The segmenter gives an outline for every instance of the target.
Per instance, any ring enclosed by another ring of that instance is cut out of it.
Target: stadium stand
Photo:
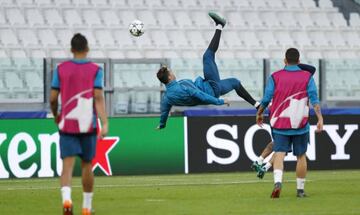
[[[76,31],[87,35],[91,49],[90,57],[95,58],[131,59],[150,58],[182,58],[172,60],[172,66],[180,78],[193,78],[202,73],[201,61],[193,62],[190,58],[200,59],[212,34],[212,24],[205,13],[212,9],[220,10],[229,20],[228,26],[224,32],[218,56],[220,66],[224,73],[234,75],[242,79],[245,86],[258,98],[262,96],[263,76],[263,66],[261,58],[277,59],[281,58],[285,49],[292,46],[298,47],[301,51],[303,58],[309,59],[330,58],[344,58],[339,66],[354,76],[341,76],[352,80],[346,86],[326,81],[326,85],[334,90],[328,90],[328,98],[350,100],[359,97],[357,85],[360,79],[357,65],[353,64],[351,59],[360,58],[360,17],[358,13],[350,13],[349,23],[331,0],[319,0],[317,4],[314,0],[213,0],[209,1],[189,0],[28,0],[1,0],[0,17],[0,61],[2,82],[0,80],[0,98],[12,99],[21,97],[42,99],[43,85],[43,73],[42,58],[69,58],[69,40]],[[131,72],[118,75],[115,68],[115,87],[158,86],[156,80],[148,84],[148,75],[138,75]],[[120,101],[117,106],[120,112],[125,113],[129,110],[140,112],[144,111],[140,102],[140,95],[129,93],[129,95],[116,97]],[[146,31],[142,37],[136,39],[127,33],[128,24],[135,19],[140,19],[145,23]],[[159,102],[157,97],[149,93],[147,101]],[[125,105],[126,98],[134,100],[134,106]],[[329,65],[326,69],[337,72],[337,65]],[[236,95],[229,95],[231,99],[237,100]],[[134,82],[134,78],[141,81]]]

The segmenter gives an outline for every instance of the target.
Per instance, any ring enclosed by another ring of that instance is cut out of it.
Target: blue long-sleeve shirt
[[[197,86],[199,82],[198,80],[194,82],[188,79],[187,79],[176,81],[177,80],[172,81],[166,85],[166,91],[162,99],[161,105],[161,109],[160,128],[164,128],[166,126],[166,122],[171,108],[173,106],[190,106],[211,104],[216,105],[223,105],[225,100],[217,98],[210,94],[203,91],[204,86]]]
[[[275,84],[273,79],[271,75],[266,86],[264,96],[261,102],[261,106],[265,108],[268,106],[272,99],[274,95],[275,88]],[[313,106],[320,103],[318,98],[317,89],[314,79],[311,77],[307,87],[307,91],[310,102]],[[294,130],[294,129],[285,130],[275,129],[271,130],[275,133],[283,135],[298,135],[303,134],[309,132],[310,124],[309,126],[309,122],[304,128]],[[285,66],[285,70],[289,72],[295,72],[303,69],[296,65],[292,65],[290,66]]]

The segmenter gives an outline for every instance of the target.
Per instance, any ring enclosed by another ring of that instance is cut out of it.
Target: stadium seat
[[[132,36],[128,33],[123,31],[124,30],[116,30],[113,35],[117,43],[120,47],[128,49],[133,48],[135,47],[134,40]]]
[[[250,2],[253,8],[258,8],[256,9],[261,8],[267,8],[267,5],[265,0],[251,0]]]
[[[90,0],[91,4],[94,5],[94,6],[99,8],[100,7],[108,7],[108,0]]]
[[[282,27],[286,29],[297,29],[299,25],[299,23],[295,20],[298,20],[294,17],[298,15],[295,15],[291,12],[289,12],[285,11],[281,13],[277,13],[278,19],[281,24]]]
[[[146,3],[147,1],[147,5],[154,9],[156,9],[163,8],[163,4],[161,0],[147,0]]]
[[[303,8],[308,9],[312,9],[316,8],[316,5],[314,0],[302,0],[300,1]]]
[[[149,111],[153,113],[159,113],[160,111],[161,96],[160,92],[156,91],[152,91],[150,94],[150,109]]]
[[[207,28],[211,26],[211,21],[208,17],[206,13],[200,12],[193,12],[191,15],[192,18],[194,22],[197,26],[198,27],[207,27]]]
[[[40,44],[38,39],[34,31],[29,29],[22,29],[18,30],[18,35],[20,40],[25,47],[38,47]]]
[[[125,57],[125,55],[123,51],[119,50],[109,50],[107,54],[107,57],[114,59],[124,59]]]
[[[13,64],[10,57],[7,54],[4,50],[0,50],[0,72],[2,72],[2,70],[8,70],[12,69],[13,65]]]
[[[132,95],[131,111],[134,113],[147,113],[148,111],[148,93],[147,93],[143,91],[136,91],[138,92],[134,92]]]
[[[111,33],[112,32],[105,30],[107,31],[102,30],[99,30],[95,31],[95,36],[99,42],[99,44],[103,47],[114,47],[115,43],[115,42]]]
[[[50,57],[55,58],[67,58],[71,55],[70,54],[62,49],[54,49],[50,51]]]
[[[162,51],[161,51],[158,49],[151,49],[144,52],[144,57],[150,59],[162,59],[163,57]]]
[[[243,12],[243,17],[250,27],[254,28],[257,29],[255,28],[260,28],[264,27],[264,23],[263,22],[259,17],[258,13],[250,12],[245,12],[244,14]]]
[[[56,34],[59,42],[59,45],[66,47],[70,47],[70,41],[74,34],[71,30],[65,29],[58,29],[60,30],[56,30]]]
[[[152,38],[157,38],[156,40],[156,44],[158,48],[170,48],[170,42],[168,38],[168,37],[164,31],[159,31],[160,30],[156,31],[153,31],[152,34]]]
[[[300,13],[293,17],[295,17],[297,21],[297,22],[301,27],[305,28],[309,28],[314,27],[314,22],[312,18],[308,13]]]
[[[32,63],[30,59],[22,49],[16,49],[11,51],[11,57],[13,60],[17,68],[24,69],[32,69],[33,67]]]
[[[62,7],[67,6],[71,7],[72,5],[72,4],[71,0],[57,0],[53,2],[57,4],[57,5]]]
[[[137,8],[143,8],[145,6],[144,2],[145,4],[144,0],[130,0],[132,1],[128,1],[128,5],[132,8],[136,9]]]
[[[170,38],[170,39],[176,48],[189,48],[190,45],[189,44],[188,40],[186,39],[187,37],[184,33],[183,31],[172,31],[168,33]]]
[[[271,31],[261,31],[263,32],[258,32],[259,38],[262,42],[264,46],[271,49],[272,48],[278,48],[279,45],[282,45],[278,43],[278,40],[276,39]]]
[[[66,24],[72,27],[81,26],[83,26],[84,25],[82,21],[82,19],[80,15],[77,10],[73,9],[67,9],[69,10],[64,10],[63,13]]]
[[[3,45],[8,46],[16,46],[18,45],[18,41],[17,37],[12,30],[8,29],[0,29],[0,41],[1,41]]]
[[[151,33],[150,32],[146,32],[148,33],[143,35],[144,36],[139,37],[135,37],[134,40],[137,45],[138,46],[142,48],[149,49],[154,48],[154,44],[151,37]]]
[[[140,20],[146,20],[146,26],[150,27],[148,28],[158,27],[158,23],[156,19],[155,18],[154,13],[153,15],[152,11],[146,10],[142,11],[140,11],[138,12]]]
[[[179,6],[179,0],[165,0],[167,1],[163,1],[163,6],[166,8],[172,9],[176,9],[179,8],[180,4]]]
[[[237,28],[242,28],[248,26],[248,24],[242,16],[241,13],[237,12],[231,12],[227,14],[227,15],[229,22],[229,26]]]
[[[355,28],[360,28],[360,15],[357,13],[350,13],[350,17],[349,21],[350,25],[351,26]]]
[[[262,23],[263,23],[269,28],[273,28],[271,29],[278,28],[280,27],[280,21],[279,21],[277,16],[275,12],[264,12],[260,14],[261,20],[262,18]]]
[[[53,31],[48,29],[42,29],[38,31],[38,34],[41,42],[44,47],[58,47],[58,42],[55,35]]]
[[[225,48],[224,43],[228,44],[228,47],[231,48],[239,48],[243,46],[241,45],[243,44],[239,43],[240,39],[237,31],[227,31],[222,34],[223,39],[220,40],[220,47]],[[209,35],[212,39],[212,37],[214,33],[210,32],[206,34]]]
[[[311,16],[313,20],[314,20],[317,27],[324,28],[330,28],[331,26],[330,20],[329,19],[326,14],[327,13],[317,12],[311,15]]]
[[[295,44],[292,38],[289,33],[290,32],[284,31],[277,31],[274,36],[276,37],[274,38],[277,38],[280,44],[283,48],[287,48],[294,47]]]
[[[89,0],[72,0],[73,4],[76,6],[80,7],[84,7],[89,5]]]
[[[258,34],[253,31],[245,31],[247,32],[243,32],[240,34],[239,35],[242,41],[242,44],[247,47],[250,48],[260,48],[261,46],[258,37],[255,35]]]
[[[108,0],[110,5],[113,6],[120,8],[124,8],[128,7],[127,0]]]
[[[10,24],[13,25],[19,25],[24,26],[25,24],[25,20],[23,14],[19,9],[16,8],[6,9],[7,20],[8,19]]]
[[[190,9],[197,8],[199,7],[197,3],[197,1],[193,0],[181,0],[182,4],[184,9]]]
[[[38,73],[32,72],[26,72],[25,75],[25,83],[28,87],[30,91],[31,92],[33,93],[38,92],[42,92],[43,85],[43,81],[41,77],[40,77]]]
[[[332,46],[334,46],[336,48],[346,48],[347,45],[342,36],[340,32],[336,32],[332,31],[333,32],[328,32],[326,35],[330,42]]]
[[[133,20],[138,19],[135,14],[135,12],[130,10],[125,10],[127,11],[121,11],[119,12],[121,19],[123,25],[129,26],[129,25]]]
[[[199,5],[203,8],[208,9],[212,9],[216,8],[216,1],[214,0],[207,0],[205,1],[199,1]]]
[[[268,7],[269,5],[269,8],[279,9],[283,9],[284,8],[284,4],[282,0],[266,0],[267,4]]]
[[[53,1],[51,0],[34,0],[34,2],[36,5],[43,6],[52,6],[53,5]]]
[[[107,57],[103,50],[96,49],[92,49],[89,53],[89,55],[87,55],[91,58],[96,58],[100,59],[105,58]]]
[[[58,11],[59,10],[53,9],[46,9],[44,12],[45,18],[46,16],[47,23],[51,26],[64,26],[64,22],[62,18],[62,17]]]
[[[138,59],[143,58],[143,54],[140,52],[136,50],[132,50],[127,52],[126,53],[126,58],[131,59]]]
[[[319,0],[319,1],[318,3],[320,8],[328,9],[331,8],[329,9],[333,8],[333,4],[331,0]]]
[[[330,14],[330,18],[332,23],[335,27],[342,28],[346,29],[348,26],[347,27],[347,22],[344,17],[343,14],[339,13],[332,13],[334,14]]]
[[[159,22],[162,27],[171,28],[176,28],[174,20],[170,13],[167,11],[161,11],[157,13],[157,15]]]
[[[104,10],[100,12],[101,14],[102,20],[104,20],[104,23],[108,26],[112,27],[116,27],[120,26],[120,22],[119,18],[116,13],[112,10]]]
[[[355,31],[346,31],[348,32],[344,32],[343,35],[346,42],[347,40],[347,44],[348,43],[350,47],[359,48],[360,46],[360,38],[359,34]]]
[[[44,26],[45,22],[43,17],[38,9],[29,9],[27,11],[26,9],[26,13],[28,22],[31,26]]]
[[[83,17],[85,21],[85,23],[89,25],[90,26],[101,26],[103,25],[101,20],[98,14],[95,10],[84,10],[83,13]]]
[[[116,92],[115,95],[116,100],[115,103],[115,108],[114,112],[117,114],[128,114],[129,110],[129,107],[130,97],[128,92]]]
[[[309,33],[310,38],[312,39],[313,43],[314,46],[320,48],[325,48],[329,46],[329,42],[327,38],[322,31],[317,31]]]
[[[191,31],[187,33],[188,38],[191,38],[190,41],[189,41],[192,46],[192,47],[197,48],[205,48],[206,46],[205,41],[202,35],[199,31]]]
[[[284,0],[283,2],[286,7],[287,8],[292,9],[296,9],[300,8],[301,1],[295,0]]]
[[[313,44],[308,35],[305,31],[296,31],[292,33],[292,38],[293,38],[296,45],[301,48],[311,48]]]
[[[19,77],[17,73],[11,72],[6,72],[5,75],[5,82],[7,87],[12,91],[20,90],[24,89],[24,87],[23,83]]]
[[[192,27],[192,23],[193,24],[189,17],[189,16],[186,12],[182,11],[178,11],[177,13],[176,11],[174,16],[178,25],[183,28],[190,27]]]
[[[21,7],[26,6],[32,6],[33,4],[33,0],[16,0],[17,5]]]

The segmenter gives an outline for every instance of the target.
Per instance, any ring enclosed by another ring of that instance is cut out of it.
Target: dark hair
[[[157,73],[157,77],[161,83],[162,82],[163,84],[167,84],[169,81],[169,72],[170,72],[166,66],[162,66],[158,71]]]
[[[85,36],[79,33],[76,33],[71,40],[71,49],[76,52],[82,52],[87,51],[88,47],[88,42]]]
[[[285,56],[288,63],[291,64],[298,64],[300,56],[300,55],[299,51],[295,48],[291,48],[287,49]]]

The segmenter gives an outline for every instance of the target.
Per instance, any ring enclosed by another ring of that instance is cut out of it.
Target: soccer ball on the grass
[[[138,20],[134,20],[134,21],[130,23],[129,28],[130,33],[134,36],[137,37],[138,37],[144,34],[144,25],[142,21]]]

